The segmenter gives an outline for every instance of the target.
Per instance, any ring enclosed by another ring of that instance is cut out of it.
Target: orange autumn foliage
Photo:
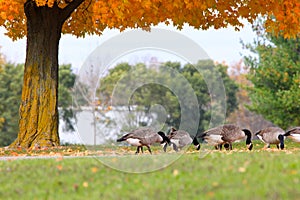
[[[62,32],[71,34],[79,37],[83,37],[87,34],[101,34],[105,28],[116,28],[122,30],[129,28],[142,28],[148,30],[150,26],[160,23],[172,24],[180,29],[186,23],[198,29],[207,29],[211,27],[216,29],[232,25],[238,30],[242,25],[242,19],[245,19],[251,23],[259,16],[267,16],[266,27],[267,31],[282,35],[286,38],[293,38],[300,34],[300,0],[199,0],[27,0],[30,1],[35,1],[37,6],[43,6],[52,7],[57,5],[62,11],[70,4],[77,2],[82,2],[81,4],[64,23]],[[26,36],[26,18],[24,12],[24,4],[26,0],[0,0],[0,25],[6,28],[8,36],[15,40]]]

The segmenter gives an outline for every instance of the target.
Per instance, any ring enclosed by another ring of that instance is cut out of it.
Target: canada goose
[[[293,141],[298,142],[300,143],[300,127],[295,127],[291,129],[290,129],[286,132],[285,132],[284,136],[288,136],[287,137],[292,139]]]
[[[239,140],[244,139],[246,136],[246,144],[248,149],[252,151],[253,145],[251,139],[252,134],[251,133],[248,129],[242,129],[239,127],[233,124],[224,124],[226,125],[219,126],[208,130],[203,133],[200,137],[206,142],[210,145],[215,146],[216,149],[220,149],[221,150],[223,144],[226,149],[228,149],[232,150],[232,143]]]
[[[173,149],[176,151],[178,151],[178,148],[181,149],[187,145],[189,145],[193,142],[193,144],[196,146],[197,150],[200,145],[198,142],[194,142],[195,141],[191,138],[189,133],[183,130],[176,130],[175,128],[171,128],[171,132],[166,136],[170,139],[170,143],[173,145]],[[166,153],[167,144],[168,143],[166,143],[163,148]]]
[[[117,142],[120,142],[125,141],[134,146],[137,146],[137,150],[135,154],[138,154],[141,148],[142,154],[143,152],[143,146],[147,146],[147,147],[149,151],[151,155],[152,153],[150,146],[151,145],[155,143],[161,143],[161,144],[166,142],[169,144],[170,144],[170,140],[169,139],[164,133],[164,132],[159,131],[157,133],[150,128],[143,127],[135,130],[125,135],[118,139],[117,138]]]
[[[266,144],[266,146],[264,147],[270,148],[270,144],[276,144],[277,148],[284,149],[284,137],[285,131],[278,127],[269,127],[264,129],[263,129],[259,131],[255,134],[258,138]]]

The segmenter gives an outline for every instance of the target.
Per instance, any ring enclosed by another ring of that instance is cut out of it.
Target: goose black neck
[[[195,146],[199,145],[199,143],[196,137],[194,137],[193,142],[192,142],[194,146],[195,144]]]
[[[252,144],[251,143],[251,139],[252,135],[250,130],[246,129],[241,130],[244,132],[247,137],[246,138],[246,145]]]
[[[169,144],[170,144],[170,139],[166,136],[164,132],[160,131],[158,133],[162,138],[163,139],[161,143],[162,144],[166,142]]]
[[[283,135],[286,136],[290,136],[291,135],[290,132],[292,131],[288,131]]]
[[[280,142],[280,149],[284,149],[284,136],[283,135],[279,135],[278,138]]]

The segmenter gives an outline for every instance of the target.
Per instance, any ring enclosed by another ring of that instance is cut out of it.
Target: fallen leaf
[[[92,167],[91,171],[94,173],[96,173],[98,170],[98,168],[96,167]]]
[[[241,173],[242,173],[246,172],[246,168],[244,167],[239,167],[238,171]]]
[[[88,182],[83,182],[83,187],[87,188],[88,186]]]
[[[63,167],[61,166],[63,165],[57,165],[57,167],[56,165],[57,169],[61,171]]]
[[[19,154],[15,152],[11,152],[11,155],[14,156],[19,156]]]
[[[207,196],[210,197],[214,197],[215,194],[213,194],[215,193],[211,191],[207,193]]]
[[[219,183],[218,182],[214,182],[213,181],[212,186],[215,187],[219,186]]]
[[[63,156],[60,156],[56,158],[57,163],[58,162],[63,160]]]
[[[174,171],[173,169],[173,175],[176,176],[180,173],[179,172],[176,168]]]

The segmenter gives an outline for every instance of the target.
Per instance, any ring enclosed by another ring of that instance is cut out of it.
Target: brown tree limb
[[[71,15],[73,11],[74,13],[74,10],[80,6],[85,0],[74,0],[71,2],[64,8],[62,13],[61,14],[62,19],[61,17],[61,19],[64,21],[68,19]]]

